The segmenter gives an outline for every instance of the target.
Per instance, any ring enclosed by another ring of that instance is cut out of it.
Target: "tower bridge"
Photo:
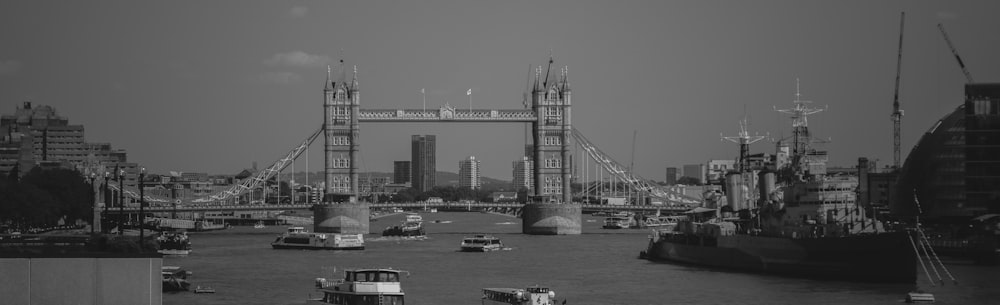
[[[324,122],[319,129],[274,164],[224,191],[188,202],[210,206],[237,206],[237,201],[263,184],[297,159],[321,134],[324,138],[324,177],[326,189],[322,203],[310,207],[315,215],[315,231],[333,233],[369,233],[370,208],[382,206],[359,201],[357,157],[361,147],[360,123],[426,122],[431,123],[527,123],[531,125],[530,158],[533,162],[531,202],[522,206],[523,234],[580,234],[580,214],[584,205],[573,202],[571,182],[592,178],[575,172],[571,157],[574,145],[583,149],[594,163],[595,174],[593,182],[585,183],[584,194],[575,194],[579,197],[592,197],[588,192],[607,191],[618,194],[620,190],[635,193],[637,198],[626,210],[684,209],[699,204],[700,200],[683,195],[674,188],[659,186],[632,173],[599,149],[572,126],[572,92],[568,78],[568,68],[561,68],[558,74],[552,72],[554,61],[550,58],[544,76],[540,65],[535,70],[533,82],[525,96],[524,109],[459,109],[446,104],[436,109],[361,109],[360,88],[356,66],[351,79],[347,79],[345,66],[341,60],[339,79],[331,79],[329,67],[323,91]],[[150,206],[151,210],[172,208],[181,202],[146,196],[144,200],[161,203],[159,207]],[[637,200],[641,197],[658,200],[659,206],[642,207],[646,200]],[[586,158],[579,158],[585,174],[589,169]],[[135,198],[135,192],[124,190],[131,197]],[[264,206],[252,210],[272,210]],[[245,210],[246,205],[231,208]],[[207,206],[205,210],[219,210]],[[121,191],[111,185],[113,191]]]

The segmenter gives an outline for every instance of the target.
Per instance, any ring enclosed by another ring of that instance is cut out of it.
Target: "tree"
[[[702,181],[700,181],[700,179],[693,177],[685,176],[681,176],[677,181],[678,184],[691,185],[702,185]]]

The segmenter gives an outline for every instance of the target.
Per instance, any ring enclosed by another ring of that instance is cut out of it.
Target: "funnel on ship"
[[[747,208],[743,199],[745,190],[744,189],[742,173],[737,172],[730,172],[726,174],[725,183],[726,188],[725,191],[727,200],[729,205],[733,211],[736,211]]]

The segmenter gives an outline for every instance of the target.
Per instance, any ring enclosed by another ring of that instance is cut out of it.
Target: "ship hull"
[[[744,235],[721,236],[713,240],[702,239],[691,235],[677,235],[650,242],[645,256],[652,260],[660,260],[735,270],[814,278],[851,280],[856,281],[913,283],[916,279],[916,257],[905,232],[887,233],[836,238],[802,238],[798,239]]]

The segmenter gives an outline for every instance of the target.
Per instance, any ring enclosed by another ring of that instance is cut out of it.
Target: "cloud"
[[[304,6],[294,6],[288,11],[287,15],[292,18],[300,18],[305,16],[308,11],[308,8]]]
[[[21,66],[21,62],[14,60],[8,60],[6,61],[0,61],[0,76],[8,76],[13,75],[17,73]]]
[[[953,12],[945,11],[940,11],[936,12],[936,17],[939,19],[946,20],[950,20],[958,18],[958,14]]]
[[[300,51],[292,51],[290,52],[280,53],[276,54],[271,58],[263,61],[265,64],[275,66],[311,67],[322,67],[332,62],[332,61],[329,57],[321,55],[313,55]]]
[[[299,82],[303,79],[301,76],[295,73],[291,72],[265,72],[258,75],[256,80],[262,82],[266,83],[279,84],[289,84]]]

